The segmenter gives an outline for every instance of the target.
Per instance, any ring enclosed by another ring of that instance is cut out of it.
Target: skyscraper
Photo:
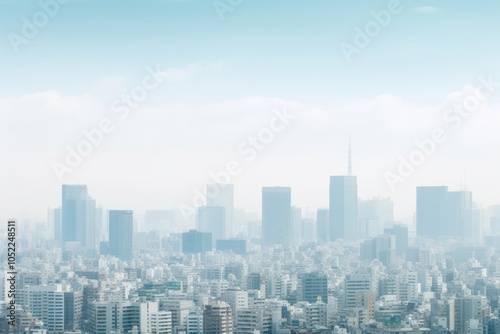
[[[95,201],[89,197],[86,185],[62,185],[62,224],[61,229],[62,233],[62,245],[64,249],[66,242],[77,242],[82,247],[89,249],[96,249],[95,234]]]
[[[329,211],[326,209],[317,209],[316,225],[317,239],[318,243],[324,243],[328,241],[329,239]]]
[[[198,208],[198,230],[202,232],[208,232],[212,234],[212,245],[215,246],[216,241],[225,239],[226,223],[226,211],[224,207],[220,206],[204,206]]]
[[[62,245],[62,212],[61,207],[53,209],[49,209],[49,215],[48,213],[50,225],[49,226],[53,227],[54,235],[54,240],[57,246],[61,247]]]
[[[291,231],[291,187],[262,187],[262,236],[263,246],[281,245],[285,247],[290,247],[292,234]]]
[[[462,238],[473,235],[475,230],[479,229],[479,226],[475,227],[473,226],[472,211],[472,193],[469,191],[455,191],[447,193],[447,198],[448,220],[444,230],[450,231],[452,236]]]
[[[423,237],[434,238],[446,236],[462,238],[472,233],[472,193],[468,191],[463,191],[449,192],[447,186],[421,186],[417,188],[417,205],[416,213],[417,235]]]
[[[422,186],[417,187],[416,200],[417,200],[416,207],[416,227],[418,236],[425,237],[435,238],[441,235],[446,217],[446,198],[448,190],[448,187],[444,186]]]
[[[109,254],[115,256],[124,261],[130,261],[133,257],[133,211],[127,210],[109,210]]]
[[[212,250],[212,237],[211,233],[205,232],[201,232],[197,230],[191,230],[188,232],[182,233],[182,253],[192,253],[194,254],[199,253],[203,254]]]
[[[394,235],[395,237],[395,251],[397,256],[402,256],[406,251],[408,247],[408,228],[406,225],[400,224],[396,224],[392,226],[394,227],[384,229],[384,234],[389,235]]]
[[[358,211],[357,188],[357,176],[347,175],[349,176],[331,176],[330,179],[329,199],[330,231],[330,240],[334,240],[343,239],[353,241],[359,238],[360,233],[358,224],[357,209]]]
[[[219,206],[225,208],[225,238],[233,237],[237,234],[234,218],[234,188],[233,184],[224,184],[218,183],[216,184],[207,184],[206,188],[207,206]]]
[[[362,233],[362,237],[367,238],[375,237],[383,233],[385,228],[390,227],[394,221],[393,212],[393,201],[389,198],[372,198],[374,199],[358,201],[358,219]]]

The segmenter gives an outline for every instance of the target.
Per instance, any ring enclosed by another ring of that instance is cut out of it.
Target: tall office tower
[[[330,183],[329,198],[330,204],[329,208],[330,220],[330,240],[335,240],[342,239],[350,241],[356,241],[360,236],[357,214],[358,207],[357,190],[357,176],[347,175],[349,176],[330,176]]]
[[[363,232],[362,238],[372,238],[384,233],[384,228],[390,227],[392,224],[394,219],[393,214],[393,201],[389,198],[374,198],[370,200],[361,200],[358,205],[358,215],[360,228]]]
[[[262,187],[262,242],[264,247],[268,247],[274,245],[280,245],[284,247],[290,247],[291,245],[292,230],[291,223],[291,187]]]
[[[465,191],[449,192],[447,186],[423,186],[417,188],[417,208],[416,213],[417,231],[417,235],[423,237],[434,238],[433,239],[445,236],[452,237],[463,238],[471,235],[473,229],[472,218],[472,196],[471,192]]]
[[[394,262],[395,258],[396,250],[396,239],[394,235],[387,234],[385,235],[381,235],[375,238],[366,240],[360,244],[360,257],[362,260],[369,261],[376,259],[380,260],[384,265],[389,265]]]
[[[291,239],[292,245],[297,248],[300,244],[302,240],[302,212],[301,208],[296,207],[292,207],[291,210]]]
[[[310,303],[314,303],[319,300],[328,303],[328,284],[327,276],[317,272],[312,273],[304,273],[298,276],[298,281],[297,294],[298,300],[302,301],[306,301]]]
[[[316,226],[317,242],[321,244],[324,243],[328,242],[329,238],[329,211],[326,209],[318,209],[317,211]]]
[[[400,224],[396,224],[391,227],[392,228],[387,228],[384,230],[384,234],[389,235],[394,235],[395,237],[395,250],[396,256],[401,256],[405,254],[408,247],[408,229],[407,225]]]
[[[49,214],[48,212],[49,220],[49,226],[53,227],[54,238],[55,244],[59,247],[63,246],[62,245],[62,212],[61,207],[53,209],[49,209]]]
[[[485,324],[485,310],[489,304],[485,296],[469,296],[455,299],[455,310],[454,314],[455,318],[455,333],[460,334],[465,334],[472,333],[471,327],[475,327],[476,331],[473,331],[477,334],[483,334],[483,324]]]
[[[216,304],[211,304],[205,305],[203,317],[203,334],[233,334],[233,322],[231,309],[229,305],[224,302],[221,302]]]
[[[133,258],[133,211],[127,210],[109,210],[109,254],[115,256],[124,261],[131,261]]]
[[[79,246],[88,249],[95,249],[94,241],[93,237],[95,229],[95,202],[88,196],[87,187],[86,185],[62,185],[62,237],[63,249],[66,242],[75,243],[79,243]]]
[[[217,240],[221,240],[225,239],[226,223],[225,208],[221,206],[204,206],[198,208],[198,213],[197,217],[198,223],[198,230],[202,232],[207,232],[212,234],[212,246],[214,247]]]
[[[421,237],[437,238],[443,234],[447,212],[446,207],[446,199],[448,191],[448,187],[444,186],[427,186],[423,187],[417,187],[416,222],[417,235]]]
[[[469,237],[475,234],[476,230],[480,230],[480,226],[474,226],[473,222],[472,193],[469,191],[456,191],[447,193],[447,204],[449,219],[447,226],[445,226],[445,230],[452,231],[452,236],[459,238]]]
[[[310,218],[303,218],[301,222],[301,242],[315,242],[317,241],[316,236],[316,223],[314,219]]]
[[[102,207],[95,206],[95,240],[96,248],[94,249],[99,249],[99,245],[101,241],[107,240],[108,239],[104,236],[108,234],[103,232],[104,224],[104,222],[103,215],[104,211]]]
[[[212,250],[212,237],[211,233],[206,232],[202,232],[195,230],[191,230],[188,232],[182,233],[182,253],[190,253],[194,254],[199,253],[203,254]]]
[[[233,237],[237,235],[237,228],[235,223],[234,214],[234,184],[223,184],[217,183],[215,184],[206,184],[206,202],[207,206],[219,206],[225,208],[225,234],[224,238]]]

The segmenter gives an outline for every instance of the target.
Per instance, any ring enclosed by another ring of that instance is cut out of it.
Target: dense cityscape
[[[16,298],[9,295],[8,272],[4,272],[2,298],[6,311],[11,300],[15,299],[17,320],[15,329],[19,333],[141,333],[162,334],[227,333],[250,334],[292,333],[443,334],[490,334],[499,332],[500,263],[496,251],[500,245],[500,204],[483,209],[473,202],[470,190],[451,191],[445,186],[421,186],[416,189],[416,231],[393,219],[393,205],[390,198],[357,199],[357,177],[352,175],[350,161],[347,175],[331,176],[329,187],[329,207],[312,212],[292,206],[292,189],[288,187],[262,187],[262,214],[256,215],[234,207],[234,186],[230,184],[207,184],[205,204],[197,208],[195,226],[190,226],[178,210],[147,210],[139,221],[131,210],[104,209],[91,197],[86,185],[62,185],[62,206],[49,209],[47,223],[50,229],[42,228],[30,235],[20,233],[18,238]],[[3,333],[8,331],[8,321],[4,321]]]
[[[500,113],[500,1],[391,0],[0,0],[0,275],[0,334],[500,334],[500,185],[498,156]]]

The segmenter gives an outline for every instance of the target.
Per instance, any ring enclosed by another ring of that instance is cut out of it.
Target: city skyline
[[[214,182],[210,175],[226,169],[229,162],[237,160],[239,167],[231,181],[239,191],[234,205],[258,212],[261,186],[272,185],[292,186],[295,190],[296,205],[311,208],[328,207],[328,190],[323,185],[328,176],[344,174],[348,135],[352,135],[354,173],[359,177],[359,198],[392,197],[397,221],[412,221],[416,185],[444,185],[473,191],[478,202],[488,205],[500,203],[493,151],[499,144],[494,133],[498,118],[498,43],[482,43],[483,38],[495,41],[496,3],[484,1],[479,5],[467,3],[399,1],[311,3],[277,1],[271,5],[259,0],[237,6],[220,18],[213,4],[195,0],[154,2],[142,5],[129,1],[112,19],[105,15],[114,5],[83,0],[63,2],[35,35],[15,49],[10,39],[14,34],[23,37],[23,26],[44,9],[37,3],[4,2],[0,16],[0,33],[5,36],[0,45],[7,52],[0,53],[0,82],[1,138],[6,144],[0,152],[3,161],[1,182],[10,192],[0,194],[1,218],[17,217],[21,221],[44,221],[46,206],[55,207],[58,202],[58,187],[62,184],[86,184],[111,207],[124,206],[140,213],[151,207],[168,208],[191,205],[195,192]],[[290,115],[254,147],[249,138],[268,128],[274,117],[286,109]],[[424,162],[403,175],[397,169],[417,151],[424,151]],[[358,31],[378,24],[381,30],[361,49]],[[92,151],[68,168],[66,160],[79,148]],[[102,140],[96,135],[90,148],[82,144],[97,129],[104,131]],[[145,83],[148,88],[146,98],[129,99]],[[96,25],[88,25],[84,13],[97,12]],[[360,50],[346,59],[344,50],[347,44]],[[24,199],[18,189],[30,187],[30,197]],[[476,95],[478,107],[463,104]],[[125,192],[109,192],[122,186],[127,179]],[[300,18],[310,23],[302,26],[293,23]],[[391,8],[391,18],[380,18]],[[283,26],[277,25],[276,17],[282,17]],[[107,45],[108,38],[114,41],[114,49]],[[7,175],[23,175],[15,181]],[[456,103],[462,104],[462,110],[455,110]],[[68,55],[68,45],[75,53]],[[425,146],[431,138],[435,144]],[[106,51],[92,54],[89,50]]]
[[[5,221],[0,233],[0,333],[70,334],[500,334],[500,182],[496,152],[500,144],[500,73],[500,1],[397,0],[0,0],[0,220]]]

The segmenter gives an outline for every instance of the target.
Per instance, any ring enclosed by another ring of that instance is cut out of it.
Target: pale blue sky
[[[497,70],[500,47],[498,14],[500,5],[497,1],[450,1],[400,0],[403,9],[369,46],[347,63],[338,47],[341,42],[352,42],[355,26],[363,27],[371,19],[370,12],[386,8],[389,1],[317,0],[246,0],[232,12],[226,13],[224,22],[219,19],[210,0],[94,1],[82,0],[63,5],[57,16],[50,21],[28,45],[21,45],[19,53],[14,53],[6,37],[9,32],[19,33],[21,26],[21,17],[30,17],[40,9],[37,1],[1,1],[0,22],[0,71],[0,97],[54,89],[70,94],[83,93],[105,75],[138,76],[147,64],[161,64],[167,67],[183,67],[191,63],[224,63],[223,70],[201,76],[173,94],[178,98],[198,102],[258,95],[275,96],[321,102],[347,98],[368,97],[386,93],[435,102],[440,100],[449,91],[473,82],[477,76]],[[438,12],[418,11],[417,7],[435,7]]]

